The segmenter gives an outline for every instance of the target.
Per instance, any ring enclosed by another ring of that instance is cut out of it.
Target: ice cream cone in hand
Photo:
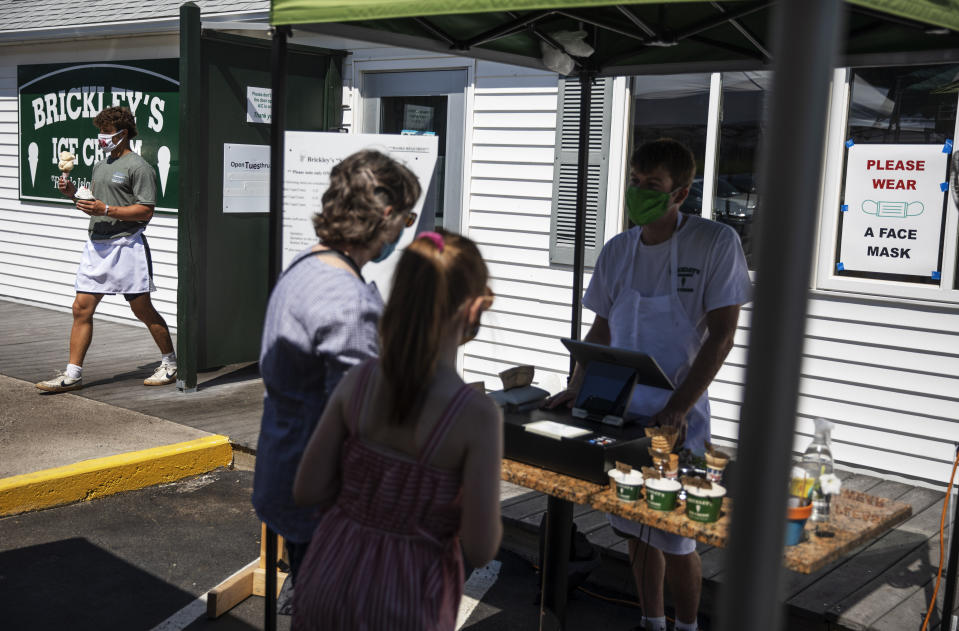
[[[66,151],[61,151],[60,155],[60,159],[58,163],[58,168],[67,176],[74,168],[76,160],[76,156],[70,152]]]

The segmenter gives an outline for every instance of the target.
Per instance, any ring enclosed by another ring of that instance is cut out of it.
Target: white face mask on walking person
[[[125,130],[122,130],[112,133],[102,133],[98,134],[98,146],[107,154],[108,154],[115,150],[122,140],[118,141],[116,139],[117,136],[125,133]]]

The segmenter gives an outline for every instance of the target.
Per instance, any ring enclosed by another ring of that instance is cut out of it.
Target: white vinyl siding
[[[938,306],[873,302],[816,292],[810,298],[803,355],[794,448],[800,453],[812,439],[814,418],[821,417],[834,422],[833,453],[838,464],[848,467],[864,468],[898,476],[941,484],[948,478],[959,431],[959,312]],[[736,440],[743,391],[751,307],[742,311],[735,347],[709,390],[712,409],[712,431],[718,439]],[[770,422],[793,422],[789,419],[766,419]]]
[[[31,64],[169,58],[179,56],[176,36],[159,36],[105,40],[57,42],[2,47],[2,61],[0,65],[0,296],[62,310],[70,309],[74,299],[74,281],[82,247],[87,238],[88,217],[69,204],[19,201],[18,163],[18,119],[17,66]],[[156,214],[146,232],[153,259],[154,281],[158,289],[152,296],[153,303],[174,331],[177,315],[177,220],[174,214]],[[107,296],[98,308],[96,317],[118,321],[138,322],[122,296]],[[64,353],[69,332],[64,330]],[[91,136],[97,133],[91,124]]]
[[[467,235],[478,243],[490,269],[492,289],[497,296],[491,311],[483,316],[483,325],[476,340],[465,346],[463,366],[466,381],[483,381],[491,390],[503,387],[497,373],[516,365],[530,364],[536,367],[535,382],[554,390],[564,386],[569,364],[568,355],[558,338],[570,336],[570,311],[572,275],[567,266],[557,268],[551,265],[550,234],[554,186],[558,88],[559,78],[554,74],[481,61],[477,63],[473,121],[473,141],[469,156],[472,176],[469,187]],[[586,326],[591,323],[591,314],[585,312]]]

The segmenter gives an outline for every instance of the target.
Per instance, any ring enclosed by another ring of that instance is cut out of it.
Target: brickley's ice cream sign
[[[139,134],[131,141],[131,148],[157,169],[157,210],[172,210],[178,207],[179,80],[177,59],[163,59],[94,63],[18,66],[20,175],[20,199],[69,203],[57,190],[56,180],[60,175],[58,164],[61,151],[68,151],[78,156],[77,165],[69,175],[76,185],[89,185],[93,165],[105,157],[96,142],[98,130],[92,124],[93,119],[105,106],[125,106],[133,112]]]

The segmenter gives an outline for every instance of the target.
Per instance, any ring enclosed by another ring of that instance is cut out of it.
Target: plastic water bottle
[[[833,459],[830,447],[830,440],[833,424],[821,418],[814,419],[815,427],[815,437],[805,451],[801,459],[802,467],[810,478],[816,480],[812,492],[812,502],[813,510],[810,519],[820,522],[825,521],[829,518],[829,496],[823,493],[819,479],[823,474],[833,474]]]

